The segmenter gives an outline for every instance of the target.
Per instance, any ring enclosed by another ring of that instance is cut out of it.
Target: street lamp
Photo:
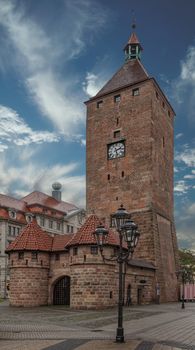
[[[182,301],[181,308],[184,309],[185,309],[185,283],[190,280],[190,271],[189,271],[184,267],[182,267],[182,269],[176,272],[177,276],[181,276],[182,286]]]
[[[110,258],[106,258],[103,254],[103,248],[106,242],[106,238],[108,234],[108,232],[103,225],[98,226],[94,232],[96,238],[97,244],[100,250],[103,260],[116,261],[119,265],[119,282],[118,305],[118,325],[116,333],[116,342],[120,343],[124,342],[123,315],[123,263],[125,263],[132,257],[134,250],[137,245],[140,235],[137,229],[137,225],[131,220],[131,216],[125,209],[122,204],[119,209],[115,213],[111,215],[112,222],[116,228],[119,236],[119,249],[116,255],[115,255]],[[126,242],[126,246],[125,248],[124,242]]]

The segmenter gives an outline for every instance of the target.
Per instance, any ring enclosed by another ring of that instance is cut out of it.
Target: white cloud
[[[174,189],[175,192],[183,193],[181,194],[186,193],[188,192],[186,191],[190,188],[189,187],[184,180],[179,180],[181,181],[177,181],[175,184]]]
[[[101,88],[102,88],[106,81],[106,79],[102,78],[96,74],[87,72],[87,74],[83,83],[83,89],[86,94],[90,97],[92,97],[96,95]]]
[[[183,133],[178,133],[175,137],[175,139],[178,139],[182,137],[183,135]]]
[[[65,165],[61,164],[51,165],[47,165],[47,158],[40,160],[38,157],[41,145],[37,145],[37,150],[33,153],[34,145],[23,146],[21,153],[18,148],[12,148],[5,153],[0,153],[0,175],[1,193],[9,194],[16,197],[22,197],[36,189],[45,193],[51,194],[51,184],[58,181],[63,185],[63,191],[62,196],[64,200],[81,206],[85,206],[85,175],[75,175],[79,166],[79,163],[69,163]],[[13,159],[17,158],[17,164],[13,164]]]
[[[173,82],[172,86],[173,96],[176,102],[180,105],[185,104],[185,114],[187,111],[187,118],[191,121],[195,122],[195,116],[194,112],[195,108],[195,46],[190,46],[187,51],[186,56],[181,62],[181,69],[179,77]]]
[[[47,131],[33,131],[25,122],[19,115],[17,112],[10,108],[0,105],[0,131],[1,143],[4,142],[4,144],[0,144],[0,150],[2,151],[8,148],[8,143],[12,144],[13,143],[19,146],[23,145],[27,145],[31,143],[35,143],[39,144],[45,142],[59,142],[59,136],[55,133],[51,133]]]
[[[190,179],[188,180],[195,179],[195,174],[188,174],[184,176],[184,179]]]
[[[188,145],[184,145],[184,150],[179,153],[178,151],[175,156],[175,160],[178,162],[182,162],[186,164],[189,167],[195,167],[195,148],[189,148],[189,146]]]
[[[15,51],[11,56],[8,52],[7,57],[14,56],[14,62],[13,67],[20,68],[20,73],[24,80],[25,85],[34,102],[38,107],[42,114],[50,120],[56,128],[67,135],[75,135],[78,131],[80,124],[84,122],[84,110],[82,107],[83,94],[82,96],[79,80],[76,76],[70,73],[66,63],[78,56],[84,49],[87,41],[88,44],[97,31],[104,26],[106,17],[100,6],[95,1],[83,0],[68,0],[61,4],[64,8],[64,15],[60,17],[53,30],[52,35],[48,25],[46,26],[45,21],[39,22],[35,21],[32,16],[26,14],[25,2],[21,3],[20,6],[14,1],[10,0],[0,0],[0,23],[7,34],[7,40]],[[52,24],[53,18],[50,18]],[[86,41],[86,36],[87,34],[88,40]]]
[[[180,210],[178,212],[176,216],[177,228],[177,235],[180,247],[192,249],[195,249],[195,203],[191,203],[187,202],[180,206]]]

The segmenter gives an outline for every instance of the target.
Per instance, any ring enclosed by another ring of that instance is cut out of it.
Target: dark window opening
[[[108,174],[107,177],[108,180],[110,180],[110,174]]]
[[[120,136],[120,130],[116,130],[118,131],[114,131],[114,138],[119,138]]]
[[[113,297],[113,293],[114,292],[110,291],[110,299],[114,298]]]
[[[26,259],[25,264],[28,265],[28,260],[27,261]]]
[[[38,256],[38,253],[36,252],[32,252],[31,255],[32,260],[37,260]]]
[[[157,91],[156,94],[156,98],[159,99],[159,95]]]
[[[41,266],[43,266],[43,260],[41,260]]]
[[[97,107],[98,109],[102,107],[103,105],[103,101],[98,101],[97,103]]]
[[[84,255],[84,262],[86,262],[86,255]]]
[[[121,176],[122,177],[124,177],[124,171],[122,171]]]
[[[117,103],[115,102],[120,102],[121,98],[120,94],[115,96],[114,97],[114,102]]]
[[[60,255],[61,254],[57,253],[55,255],[55,260],[58,261],[60,260]]]
[[[171,113],[170,115],[170,111],[168,111],[168,114],[170,118]]]
[[[139,88],[136,88],[132,90],[132,95],[135,96],[139,95]]]
[[[116,197],[116,200],[118,200],[118,197]]]
[[[120,124],[119,123],[119,118],[116,118],[116,125]]]
[[[97,255],[98,253],[98,247],[96,246],[91,246],[91,254],[93,255]]]
[[[75,247],[73,249],[73,254],[74,256],[78,254],[78,249],[79,248]]]
[[[18,259],[24,259],[24,252],[19,252],[18,255]]]
[[[163,100],[162,104],[163,108],[165,108],[165,104]]]
[[[164,136],[162,140],[163,148],[165,147],[165,140]]]

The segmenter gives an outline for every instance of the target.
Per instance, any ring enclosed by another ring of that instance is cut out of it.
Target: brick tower
[[[87,108],[87,211],[105,219],[106,223],[110,224],[110,215],[123,203],[124,207],[132,213],[132,218],[139,226],[141,237],[134,256],[135,258],[149,261],[155,264],[156,268],[155,284],[160,287],[161,301],[173,301],[177,299],[177,282],[175,273],[177,266],[177,241],[174,227],[173,206],[173,133],[174,111],[155,79],[149,76],[140,61],[142,47],[134,31],[130,37],[128,42],[124,49],[125,55],[125,63],[95,96],[86,102]]]

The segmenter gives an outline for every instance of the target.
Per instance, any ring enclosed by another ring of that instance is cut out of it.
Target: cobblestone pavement
[[[135,306],[124,309],[124,324],[126,344],[118,344],[114,343],[117,319],[117,309],[111,309],[100,311],[75,311],[62,306],[57,306],[30,308],[19,308],[11,307],[5,302],[0,304],[0,350],[37,350],[41,349],[54,350],[70,350],[74,349],[99,350],[109,349],[138,350],[157,350],[184,349],[195,350],[195,303],[186,303],[186,307],[183,311],[178,303],[157,305]]]

